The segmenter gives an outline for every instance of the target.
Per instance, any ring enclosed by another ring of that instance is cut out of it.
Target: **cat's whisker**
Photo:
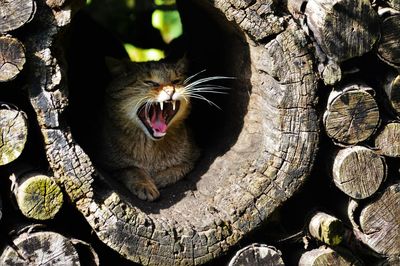
[[[190,76],[183,81],[183,84],[185,84],[191,80],[198,75],[206,71],[206,69],[204,69],[200,71],[191,76]]]
[[[200,79],[199,79],[185,86],[185,90],[187,88],[190,88],[203,83],[215,80],[230,79],[235,79],[234,77],[220,76],[210,76],[212,77],[208,77]]]
[[[190,96],[188,97],[193,98],[206,101],[208,104],[212,105],[221,110],[221,108],[216,104],[210,100],[199,94],[193,93],[188,95]]]

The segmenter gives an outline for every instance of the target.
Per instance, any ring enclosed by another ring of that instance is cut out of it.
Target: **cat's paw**
[[[149,201],[153,201],[159,198],[160,194],[160,193],[155,184],[152,182],[144,181],[146,182],[136,182],[132,184],[129,186],[129,190],[140,199],[143,200]]]

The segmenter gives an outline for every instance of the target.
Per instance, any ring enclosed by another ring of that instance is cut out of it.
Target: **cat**
[[[178,181],[191,171],[200,155],[200,151],[195,142],[190,131],[185,122],[190,112],[191,106],[191,98],[198,98],[214,104],[198,92],[212,92],[219,93],[218,89],[225,89],[225,87],[209,86],[203,84],[211,80],[226,78],[218,76],[205,78],[190,82],[198,73],[188,78],[186,77],[187,67],[187,59],[184,58],[174,63],[163,61],[152,61],[139,63],[122,60],[107,58],[107,65],[113,78],[106,90],[105,97],[105,112],[103,116],[100,145],[100,154],[103,167],[115,178],[128,188],[135,195],[142,200],[153,201],[160,197],[159,189]]]

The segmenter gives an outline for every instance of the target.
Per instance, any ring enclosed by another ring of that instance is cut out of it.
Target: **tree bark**
[[[0,103],[0,166],[7,164],[13,161],[18,158],[21,154],[25,146],[27,139],[28,130],[27,119],[26,115],[23,111],[19,110],[14,106],[4,103]]]
[[[9,178],[14,181],[15,186],[13,190],[18,206],[23,215],[24,215],[28,218],[39,220],[49,220],[54,218],[60,210],[63,204],[63,195],[61,189],[52,178],[44,174],[33,172],[29,172],[18,176],[13,175]]]
[[[25,50],[23,44],[16,39],[6,36],[1,36],[0,39],[0,82],[9,81],[15,78],[22,70],[25,63]]]
[[[370,149],[360,146],[354,146],[349,148],[343,149],[338,152],[335,157],[332,170],[333,178],[335,185],[346,194],[355,199],[364,199],[374,194],[378,189],[381,184],[386,178],[387,167],[384,158],[378,155]]]
[[[283,266],[285,265],[281,257],[281,252],[275,248],[270,246],[257,244],[252,244],[238,251],[235,255],[230,261],[228,266],[239,266],[254,265],[277,266]]]
[[[339,90],[332,91],[329,97],[327,107],[323,119],[325,130],[328,136],[332,138],[337,142],[348,145],[353,145],[368,139],[376,130],[379,124],[379,109],[374,97],[369,93],[374,91],[368,86],[356,84],[350,84]]]

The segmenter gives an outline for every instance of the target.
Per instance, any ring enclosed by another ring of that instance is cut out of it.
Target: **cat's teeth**
[[[173,110],[175,110],[176,106],[176,102],[177,101],[173,100],[172,103]]]
[[[160,109],[163,110],[163,102],[159,102],[160,106]]]

